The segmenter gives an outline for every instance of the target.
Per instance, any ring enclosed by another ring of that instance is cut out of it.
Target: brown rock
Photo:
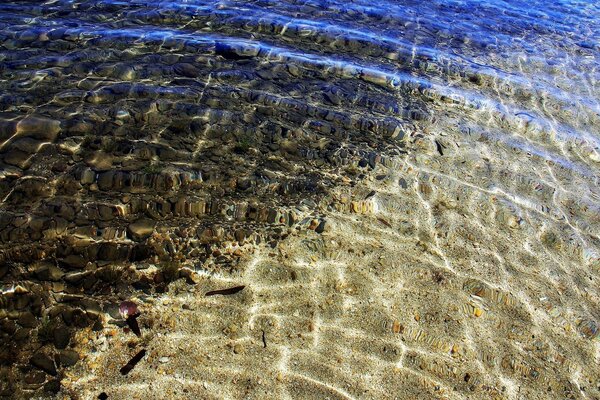
[[[22,327],[30,328],[34,328],[37,324],[37,320],[34,315],[30,312],[23,312],[19,317],[17,321]]]
[[[62,263],[71,268],[78,269],[83,269],[87,264],[87,260],[83,257],[79,255],[69,255],[62,260]]]
[[[141,219],[133,223],[128,226],[128,232],[133,239],[139,240],[144,239],[150,236],[154,231],[156,223],[152,220],[146,219]]]
[[[17,123],[13,120],[5,120],[7,119],[0,118],[0,140],[4,140],[8,139],[16,133],[17,127]]]
[[[59,354],[58,360],[59,358],[60,365],[67,367],[69,367],[75,365],[79,360],[79,355],[76,351],[70,350],[62,350]]]
[[[57,349],[65,349],[68,345],[70,341],[71,336],[71,332],[65,325],[60,325],[54,329],[53,334],[53,342]]]
[[[14,149],[19,150],[26,153],[31,154],[37,153],[46,142],[32,139],[27,137],[19,139],[12,143],[11,148]]]
[[[48,281],[59,281],[64,274],[62,270],[55,265],[51,263],[47,263],[43,262],[35,269],[35,274],[38,279]]]
[[[112,169],[113,161],[112,156],[102,151],[98,151],[91,154],[85,159],[86,164],[92,168],[97,171],[106,171]]]
[[[25,376],[25,383],[29,385],[33,385],[37,387],[41,386],[46,380],[46,374],[43,372],[34,370],[30,372]]]
[[[54,141],[61,130],[60,121],[55,120],[43,117],[29,116],[19,121],[17,125],[17,135],[29,136],[39,140],[45,140]]]
[[[3,161],[7,164],[15,166],[21,169],[26,169],[30,166],[30,162],[31,154],[18,150],[11,150],[3,156]]]
[[[53,360],[47,355],[41,352],[38,352],[33,355],[30,360],[30,364],[39,369],[53,376],[57,375],[57,371]]]
[[[95,183],[94,182],[96,178],[96,173],[90,169],[88,168],[81,172],[80,182],[82,185]]]

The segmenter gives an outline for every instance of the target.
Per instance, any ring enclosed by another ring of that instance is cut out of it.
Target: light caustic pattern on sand
[[[112,398],[367,398],[530,399],[599,397],[598,280],[600,265],[600,116],[598,74],[600,9],[596,2],[451,1],[163,1],[5,1],[0,4],[0,315],[0,395],[26,398],[36,395],[94,398],[104,391]],[[114,306],[130,297],[140,303],[141,339],[120,329]],[[118,371],[142,346],[148,353],[126,377]],[[232,296],[204,297],[205,291],[245,284],[245,289]]]
[[[412,142],[422,150],[375,171],[378,179],[369,179],[361,187],[339,187],[336,194],[322,203],[343,211],[329,211],[328,228],[323,234],[303,233],[289,237],[275,250],[259,249],[238,276],[211,277],[198,289],[164,300],[169,304],[151,307],[175,325],[151,334],[149,358],[128,379],[109,373],[116,360],[128,360],[118,344],[100,358],[95,370],[80,371],[93,379],[88,382],[72,381],[73,387],[84,392],[101,387],[121,399],[140,393],[139,382],[145,382],[144,394],[158,399],[166,391],[175,397],[187,394],[207,398],[259,398],[406,399],[410,398],[485,399],[528,399],[558,397],[584,398],[597,395],[600,376],[592,365],[598,362],[597,328],[594,321],[598,307],[597,258],[589,256],[599,249],[568,206],[574,187],[557,184],[553,168],[522,150],[514,150],[447,130],[445,155],[441,158],[433,145],[428,151],[420,138]],[[249,284],[245,291],[231,298],[202,298],[204,287],[239,284]],[[366,213],[354,211],[344,203],[365,198],[373,190],[377,193],[365,200],[373,204]],[[489,154],[489,165],[473,166],[472,151]],[[594,193],[579,189],[579,203]],[[515,190],[514,185],[530,185],[531,190]],[[164,365],[159,362],[161,356],[170,357]],[[191,310],[180,310],[185,303]]]

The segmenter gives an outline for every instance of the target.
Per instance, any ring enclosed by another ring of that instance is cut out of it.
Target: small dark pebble
[[[38,387],[42,385],[46,380],[46,374],[42,371],[33,370],[26,375],[24,379],[26,384],[31,385],[39,385]]]
[[[34,328],[37,324],[37,320],[34,315],[30,312],[24,312],[19,316],[18,321],[19,325],[23,327],[30,328]]]
[[[0,279],[1,279],[8,273],[9,269],[9,265],[3,265],[1,266],[0,267]]]
[[[443,156],[444,155],[443,152],[443,148],[445,148],[446,147],[441,144],[441,143],[436,140],[435,141],[436,147],[438,152]]]
[[[5,320],[0,321],[0,330],[10,335],[13,335],[16,331],[17,330],[17,326],[15,322],[10,320],[5,319]]]
[[[238,49],[231,45],[224,43],[216,43],[215,50],[215,54],[222,56],[226,59],[237,60],[241,60],[251,58],[254,56],[250,54],[245,54]]]
[[[102,330],[103,329],[103,325],[101,320],[99,318],[94,324],[92,328],[93,331],[97,332]]]
[[[44,386],[44,391],[48,392],[49,393],[55,394],[59,392],[61,387],[60,380],[56,379],[55,379],[48,381]]]
[[[405,189],[409,186],[408,185],[405,179],[404,178],[400,178],[399,181],[399,185],[404,189]]]
[[[376,193],[376,191],[374,190],[372,191],[364,197],[366,198],[364,199],[367,199],[374,196]]]
[[[103,392],[99,394],[97,398],[100,400],[106,400],[108,399],[108,395],[104,392]]]
[[[249,179],[240,179],[242,180],[238,180],[236,184],[238,189],[242,190],[243,191],[248,189],[251,187],[252,183]]]
[[[584,41],[577,43],[583,48],[590,49],[594,49],[595,46],[593,41]]]
[[[164,282],[165,281],[164,276],[161,272],[159,272],[155,274],[153,280],[155,284],[159,284]]]
[[[31,334],[31,328],[21,328],[16,331],[12,337],[13,340],[17,342],[25,342],[30,340]]]
[[[62,350],[59,354],[58,358],[60,363],[62,366],[69,367],[75,365],[79,359],[79,355],[76,351],[70,350]]]
[[[68,345],[70,341],[71,336],[71,332],[67,327],[63,325],[59,325],[53,332],[53,342],[57,349],[65,349]]]
[[[374,153],[371,153],[369,156],[368,165],[373,169],[377,168],[376,167],[376,164],[380,162],[382,158]]]
[[[320,234],[324,232],[326,221],[324,220],[322,220],[315,230],[315,232]]]
[[[207,292],[204,296],[223,295],[231,295],[236,293],[244,289],[246,287],[243,285],[239,286],[238,286],[230,288],[211,291]]]
[[[39,352],[33,355],[30,360],[30,364],[37,368],[42,370],[47,373],[54,376],[57,375],[57,371],[54,362],[50,357],[43,353]]]
[[[87,314],[83,311],[79,309],[76,309],[72,311],[71,318],[71,322],[69,325],[71,324],[79,328],[86,328],[89,324],[89,320]],[[67,319],[63,317],[65,320],[66,323]]]
[[[529,374],[532,379],[536,379],[539,375],[539,372],[537,370],[533,369],[532,369]]]

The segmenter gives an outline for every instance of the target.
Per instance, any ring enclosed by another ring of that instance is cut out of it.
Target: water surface
[[[6,1],[0,4],[0,272],[3,285],[1,301],[0,393],[5,396],[93,398],[104,391],[112,398],[394,398],[505,399],[592,398],[600,397],[598,322],[600,318],[598,276],[600,265],[600,105],[599,101],[600,5],[592,1],[231,1],[56,1]],[[142,338],[124,331],[116,308],[125,298],[140,302]],[[244,291],[226,298],[204,298],[204,291],[244,284]],[[119,369],[142,347],[148,353],[128,376],[120,376]]]

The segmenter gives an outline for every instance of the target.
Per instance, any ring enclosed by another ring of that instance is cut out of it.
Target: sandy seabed
[[[40,396],[75,399],[600,399],[599,285],[600,257],[600,125],[598,73],[598,2],[490,1],[158,1],[1,1],[0,3],[0,397],[25,398]],[[118,309],[124,299],[138,304],[140,336],[126,328]],[[206,296],[207,292],[244,285],[244,289],[232,295]]]
[[[109,399],[304,399],[519,399],[598,398],[600,394],[600,344],[598,340],[598,262],[578,226],[582,211],[568,212],[569,198],[576,196],[577,178],[561,179],[561,169],[478,136],[447,135],[414,140],[411,154],[391,161],[354,188],[341,186],[318,206],[327,216],[325,231],[319,234],[309,229],[297,230],[275,248],[246,249],[241,267],[229,274],[195,274],[192,287],[182,280],[172,283],[167,295],[137,300],[140,304],[141,338],[109,324],[102,332],[83,331],[78,334],[79,351],[83,358],[63,379],[63,396],[94,398],[105,392]],[[230,296],[204,297],[206,291],[245,284],[245,290]],[[143,347],[147,351],[145,356],[126,377],[118,370]],[[553,193],[545,209],[534,206],[549,192]],[[434,139],[446,144],[444,157],[436,153]],[[591,194],[581,185],[580,200]],[[484,159],[471,156],[478,153],[491,155]],[[527,197],[509,195],[518,191]]]

